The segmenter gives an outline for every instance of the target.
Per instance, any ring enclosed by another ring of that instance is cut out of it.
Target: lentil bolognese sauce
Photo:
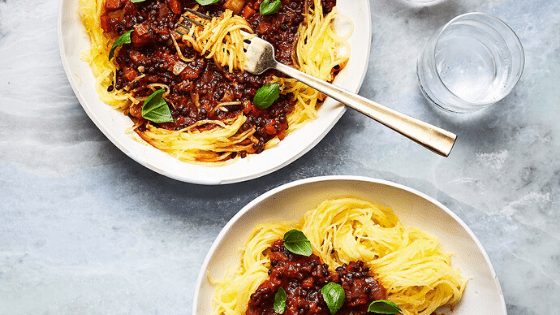
[[[286,303],[287,307],[283,314],[287,315],[302,314],[329,314],[329,309],[321,294],[321,288],[328,283],[332,282],[340,284],[346,293],[344,304],[337,313],[341,315],[350,314],[356,315],[367,314],[368,304],[375,300],[385,300],[387,291],[369,273],[369,268],[364,266],[362,261],[351,262],[338,267],[334,272],[330,271],[327,264],[321,263],[319,256],[313,255],[308,257],[290,253],[284,246],[282,240],[277,240],[271,245],[269,254],[271,267],[269,271],[269,279],[263,282],[251,296],[246,313],[248,315],[272,315],[276,314],[273,306],[275,293],[281,286],[285,289],[287,297]]]
[[[183,17],[189,9],[217,18],[229,12],[242,17],[248,25],[243,28],[268,41],[274,46],[277,60],[306,72],[304,62],[311,57],[300,51],[298,57],[298,47],[312,44],[308,29],[317,17],[327,24],[335,17],[327,17],[336,10],[336,0],[282,0],[278,12],[262,15],[258,9],[264,0],[227,0],[204,6],[192,0],[146,0],[141,2],[129,0],[81,0],[82,6],[81,16],[92,40],[92,50],[85,58],[93,67],[98,81],[100,98],[120,109],[133,120],[135,132],[148,143],[185,161],[214,163],[234,160],[255,153],[259,153],[283,140],[288,133],[313,118],[316,109],[324,98],[322,94],[309,90],[275,70],[256,76],[208,58],[209,50],[201,52],[185,38],[178,25],[203,28],[195,21],[183,21]],[[157,89],[163,89],[163,98],[169,107],[170,120],[158,123],[143,116],[143,105]],[[255,105],[253,100],[259,88],[276,81],[281,88],[278,97],[270,107],[264,108]],[[331,81],[347,62],[348,53],[327,63],[330,68],[324,80]],[[129,41],[108,49],[122,37],[129,34]],[[101,37],[101,47],[95,52],[95,36]],[[340,42],[346,40],[332,35],[330,41]],[[107,59],[107,53],[111,62],[97,61],[100,55]],[[340,50],[339,43],[332,49]]]

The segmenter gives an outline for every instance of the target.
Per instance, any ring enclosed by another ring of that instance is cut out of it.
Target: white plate
[[[426,195],[407,187],[386,181],[354,176],[329,176],[302,180],[281,186],[259,197],[247,205],[228,222],[212,245],[204,261],[198,277],[193,303],[193,315],[211,314],[213,306],[212,298],[214,289],[208,279],[208,275],[215,280],[223,278],[226,267],[235,268],[239,265],[240,257],[239,249],[243,247],[253,227],[262,223],[299,221],[305,212],[314,208],[324,200],[337,197],[348,196],[356,197],[392,208],[394,212],[405,226],[416,226],[437,236],[443,248],[456,254],[452,258],[452,266],[460,268],[462,274],[469,278],[462,300],[456,306],[453,312],[443,310],[443,314],[464,315],[507,315],[506,307],[499,282],[487,255],[477,238],[461,219],[439,202]]]
[[[182,181],[201,184],[223,184],[243,181],[259,177],[284,167],[298,158],[315,146],[335,124],[345,111],[345,107],[330,98],[321,106],[317,119],[285,138],[278,146],[224,167],[208,167],[182,162],[146,144],[141,143],[124,132],[133,124],[130,119],[99,100],[94,85],[94,78],[88,64],[80,59],[81,52],[90,48],[90,44],[78,14],[79,0],[61,0],[59,5],[58,28],[59,47],[62,61],[68,79],[80,103],[88,115],[97,126],[120,150],[139,163],[163,175]],[[336,79],[335,84],[352,91],[358,92],[363,80],[369,59],[371,36],[371,24],[369,0],[339,0],[339,12],[352,20],[356,29],[350,40],[352,50],[349,63]]]

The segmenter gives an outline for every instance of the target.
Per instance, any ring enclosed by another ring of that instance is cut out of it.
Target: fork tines
[[[191,25],[185,24],[184,23],[185,21],[201,27],[205,27],[205,24],[196,20],[192,19],[191,17],[186,14],[189,13],[196,16],[206,20],[211,20],[212,18],[211,17],[207,15],[191,9],[186,8],[187,13],[185,13],[181,16],[183,20],[176,24],[176,30],[180,35],[184,35],[190,26]]]
[[[187,8],[186,11],[201,18],[208,20],[211,20],[212,18],[211,16],[204,14],[192,9]],[[184,18],[184,15],[183,16]]]

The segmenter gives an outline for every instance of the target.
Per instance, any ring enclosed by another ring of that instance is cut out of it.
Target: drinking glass
[[[511,28],[501,20],[488,14],[475,12],[457,16],[437,31],[430,39],[418,57],[417,66],[417,73],[421,91],[427,99],[446,110],[459,113],[473,112],[487,107],[494,104],[508,95],[520,78],[524,68],[524,52],[520,41]]]

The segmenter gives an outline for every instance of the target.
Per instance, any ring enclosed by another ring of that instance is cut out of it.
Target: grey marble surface
[[[250,200],[273,188],[296,179],[335,174],[363,175],[393,181],[419,190],[441,201],[466,222],[484,245],[500,280],[509,314],[559,314],[560,295],[560,133],[560,0],[484,0],[440,1],[430,5],[412,5],[404,0],[371,0],[373,34],[369,67],[360,94],[403,112],[458,133],[458,140],[450,158],[440,157],[350,109],[336,126],[315,148],[294,163],[270,175],[236,185],[204,186],[177,182],[146,169],[123,154],[96,128],[79,104],[67,80],[59,56],[56,28],[58,0],[0,0],[0,314],[191,314],[196,276],[209,247],[225,223]],[[420,48],[434,30],[458,14],[474,11],[488,12],[504,20],[518,33],[526,52],[525,73],[512,93],[496,106],[475,115],[449,115],[427,103],[416,86],[415,61]]]

